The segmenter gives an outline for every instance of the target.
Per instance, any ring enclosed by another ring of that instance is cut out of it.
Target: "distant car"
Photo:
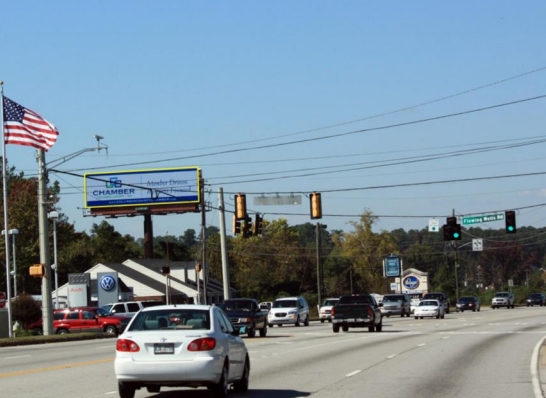
[[[133,317],[125,333],[118,337],[114,365],[120,398],[134,398],[136,390],[146,388],[149,393],[158,393],[162,387],[207,387],[214,397],[226,398],[230,384],[235,392],[247,392],[249,383],[250,361],[247,349],[244,342],[221,308],[217,306],[201,305],[177,304],[145,308]]]
[[[480,301],[477,297],[473,296],[463,296],[465,297],[460,297],[457,303],[456,304],[456,312],[463,312],[466,310],[470,310],[474,312],[478,311],[479,312],[481,308]]]
[[[382,315],[388,317],[392,315],[401,315],[402,317],[406,316],[409,317],[411,313],[411,307],[410,298],[408,294],[387,294],[383,296],[383,300],[380,306],[381,311]]]
[[[331,313],[332,307],[336,305],[339,301],[339,298],[329,298],[324,301],[322,305],[319,309],[319,318],[321,323],[324,323],[327,319],[327,321],[332,322],[332,317]]]
[[[445,310],[441,300],[423,299],[415,309],[414,314],[415,319],[427,317],[436,317],[437,319],[441,318],[443,319],[445,315]]]
[[[417,298],[413,298],[411,299],[410,300],[410,306],[411,314],[413,314],[415,310],[415,309],[419,304],[421,300],[422,299]]]
[[[116,336],[123,332],[131,319],[130,317],[114,316],[105,316],[100,309],[92,307],[78,307],[76,308],[70,308],[55,310],[53,313],[53,327],[57,335],[58,334],[85,332],[100,332],[111,335]]]
[[[546,302],[546,299],[544,294],[540,293],[533,293],[526,299],[526,303],[527,307],[537,305],[544,306]]]
[[[431,293],[427,293],[421,298],[424,299],[428,300],[430,299],[437,300],[441,301],[444,308],[446,314],[449,314],[450,310],[450,302],[449,298],[446,293],[440,292],[429,292]]]
[[[299,327],[302,322],[304,326],[309,326],[309,305],[304,297],[299,296],[297,297],[286,297],[275,300],[271,309],[268,314],[268,326],[273,328],[273,325],[283,326],[285,324],[292,324]]]
[[[494,309],[501,307],[514,308],[515,304],[515,298],[512,292],[497,292],[493,298],[492,301],[491,308]]]
[[[260,302],[259,304],[259,308],[263,311],[269,312],[270,308],[271,309],[273,302]]]

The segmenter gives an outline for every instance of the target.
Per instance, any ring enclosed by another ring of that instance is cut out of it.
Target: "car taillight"
[[[331,311],[331,315],[334,316],[335,316],[335,307],[332,307]]]
[[[374,313],[371,307],[369,305],[367,312],[368,312],[368,316],[371,318],[373,317]]]
[[[201,338],[193,341],[188,345],[188,351],[207,351],[212,350],[215,348],[216,344],[216,339],[212,338]]]
[[[116,350],[122,352],[138,352],[140,351],[140,347],[134,341],[126,339],[118,339],[116,345]]]

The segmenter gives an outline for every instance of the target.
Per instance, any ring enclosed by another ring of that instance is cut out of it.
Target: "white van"
[[[293,324],[299,327],[301,322],[305,326],[309,326],[309,305],[304,297],[299,296],[297,297],[290,297],[280,298],[274,301],[271,309],[268,314],[268,326],[273,328],[273,325],[283,326],[283,324]]]
[[[142,309],[153,306],[161,305],[164,303],[160,301],[129,301],[127,302],[109,303],[100,308],[108,315],[112,315],[133,316]]]

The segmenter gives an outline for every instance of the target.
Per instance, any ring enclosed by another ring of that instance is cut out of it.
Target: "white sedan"
[[[415,319],[421,318],[428,317],[444,318],[445,314],[445,310],[443,304],[438,300],[426,299],[421,301],[420,301],[419,305],[415,308],[414,315]]]
[[[116,348],[116,356],[114,365],[120,398],[134,398],[136,389],[145,388],[151,393],[159,393],[161,386],[176,387],[206,387],[213,392],[214,397],[226,397],[230,384],[235,392],[247,392],[249,383],[250,363],[248,353],[244,342],[225,314],[219,307],[204,305],[163,305],[143,309],[132,319],[123,334],[118,337]]]

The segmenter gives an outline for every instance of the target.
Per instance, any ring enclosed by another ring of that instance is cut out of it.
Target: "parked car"
[[[322,305],[319,309],[319,318],[321,323],[324,323],[327,319],[327,321],[332,322],[332,316],[331,311],[333,307],[334,306],[339,302],[339,298],[329,298],[324,301]]]
[[[120,398],[134,398],[136,390],[146,388],[149,393],[158,393],[162,387],[207,387],[214,397],[226,398],[231,384],[235,392],[245,392],[249,389],[250,361],[248,352],[244,342],[221,308],[217,306],[186,304],[178,304],[145,308],[133,317],[125,333],[118,337],[114,365]]]
[[[282,326],[285,324],[292,324],[299,327],[302,322],[305,326],[309,326],[309,305],[304,297],[298,296],[300,297],[286,297],[275,300],[271,309],[268,314],[268,324],[271,328],[274,325]]]
[[[119,315],[132,317],[139,311],[144,308],[161,305],[164,303],[160,301],[151,301],[134,301],[111,303],[107,304],[101,307],[104,312],[109,315]]]
[[[246,333],[249,337],[253,338],[258,330],[261,337],[265,337],[267,333],[267,311],[263,311],[259,308],[259,304],[257,300],[248,298],[234,298],[222,302],[219,307],[223,309],[233,325],[238,331],[240,333]]]
[[[540,293],[533,293],[526,299],[526,303],[527,307],[537,305],[544,306],[546,302],[546,298],[544,294]]]
[[[380,306],[381,312],[383,316],[400,315],[409,317],[411,313],[411,307],[410,298],[408,294],[387,294],[383,296],[382,304]]]
[[[440,300],[426,299],[422,299],[419,304],[415,310],[414,315],[415,319],[422,319],[425,317],[436,317],[437,319],[441,318],[443,319],[445,315],[445,310],[443,304]]]
[[[116,336],[123,332],[131,319],[130,317],[115,316],[103,316],[99,309],[91,307],[79,307],[77,308],[70,308],[55,310],[53,313],[53,328],[57,334],[84,332],[102,332],[107,334]]]
[[[492,301],[491,308],[494,309],[501,307],[514,308],[515,304],[515,298],[512,292],[497,292],[493,298]]]
[[[441,301],[443,305],[446,314],[449,314],[450,310],[450,302],[449,298],[446,293],[440,292],[429,292],[431,293],[427,293],[421,298],[424,299],[433,299]]]
[[[474,296],[462,296],[464,297],[460,297],[456,304],[456,312],[463,312],[466,310],[472,310],[473,312],[480,311],[481,307],[479,298],[478,298]]]

